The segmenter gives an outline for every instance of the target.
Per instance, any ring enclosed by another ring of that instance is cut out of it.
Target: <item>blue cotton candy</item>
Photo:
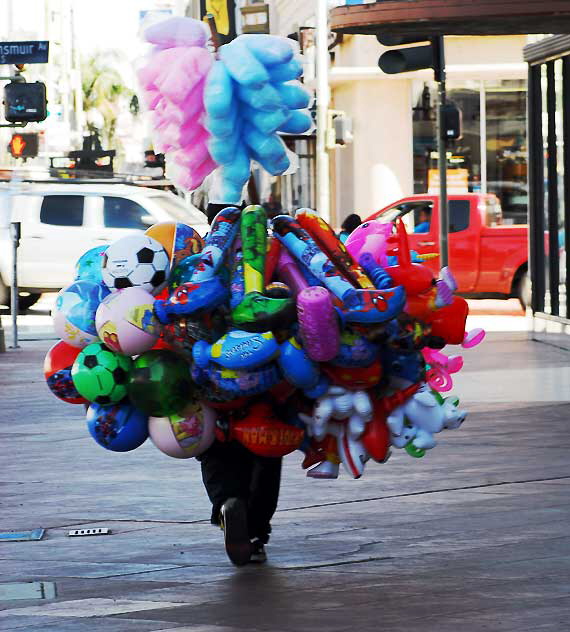
[[[294,56],[290,61],[284,64],[280,64],[267,68],[271,82],[283,82],[296,79],[302,75],[303,69],[301,61]]]
[[[254,89],[238,84],[237,87],[237,93],[240,100],[255,109],[263,111],[275,111],[283,108],[283,103],[279,94],[275,88],[269,83],[258,89]]]
[[[250,87],[260,87],[265,83],[269,81],[269,75],[265,67],[252,53],[246,45],[243,39],[239,38],[230,43],[220,47],[218,51],[219,57],[225,64],[228,71],[232,78],[240,84]]]
[[[256,156],[260,156],[270,160],[279,158],[285,151],[282,143],[276,135],[265,135],[260,132],[253,126],[246,123],[244,126],[243,135],[244,141]]]
[[[267,135],[272,134],[289,119],[290,114],[287,108],[283,107],[273,112],[265,112],[254,109],[243,103],[240,110],[244,119],[252,124],[258,130],[263,134]]]
[[[307,110],[295,110],[290,113],[290,117],[283,125],[279,127],[279,131],[294,134],[300,134],[310,130],[313,124],[312,118]]]
[[[252,156],[266,171],[272,175],[281,175],[290,167],[290,160],[285,150],[283,152],[279,157],[271,158],[255,155]]]
[[[212,117],[221,118],[227,117],[231,115],[232,109],[235,106],[233,101],[234,97],[233,82],[223,62],[219,60],[214,62],[206,81],[204,91],[204,103],[207,114]]]
[[[236,156],[238,146],[241,142],[239,131],[236,131],[233,135],[225,137],[211,136],[208,142],[208,147],[210,154],[217,164],[226,165],[233,162]]]
[[[311,95],[308,90],[305,89],[300,82],[296,81],[295,82],[285,83],[277,83],[273,86],[279,94],[284,104],[291,110],[295,110],[307,108],[311,100]]]
[[[242,39],[248,48],[259,61],[265,66],[271,66],[286,63],[291,60],[294,54],[292,43],[289,39],[276,37],[271,35],[260,34],[239,35],[238,40]]]
[[[222,137],[227,137],[232,135],[235,131],[238,119],[238,109],[236,104],[232,109],[228,116],[221,118],[207,116],[205,120],[204,125],[213,136]]]
[[[234,159],[231,163],[223,166],[222,171],[223,179],[232,183],[237,186],[243,187],[249,178],[250,174],[250,158],[245,147],[239,144]]]

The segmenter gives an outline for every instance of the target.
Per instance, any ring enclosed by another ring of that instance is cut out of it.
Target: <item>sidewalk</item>
[[[22,349],[0,354],[0,382],[2,389],[0,461],[2,488],[0,531],[47,529],[42,541],[0,543],[0,598],[7,593],[6,583],[45,582],[55,583],[56,599],[0,599],[0,630],[58,632],[177,630],[183,632],[284,631],[491,632],[562,631],[568,629],[570,613],[569,447],[570,353],[527,340],[524,332],[491,333],[480,348],[464,351],[465,365],[454,390],[471,413],[461,429],[440,434],[439,445],[422,459],[412,459],[398,450],[385,466],[369,463],[362,480],[315,481],[305,478],[297,453],[286,458],[283,488],[266,567],[233,568],[224,556],[221,532],[209,524],[209,505],[201,485],[198,462],[169,459],[148,442],[132,453],[116,454],[101,449],[88,437],[81,408],[58,402],[45,387],[41,366],[49,341],[23,342]],[[112,535],[69,539],[70,528],[109,527]]]

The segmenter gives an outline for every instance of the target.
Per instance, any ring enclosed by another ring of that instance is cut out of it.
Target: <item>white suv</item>
[[[10,222],[21,222],[21,237],[18,252],[18,278],[20,307],[24,309],[35,303],[44,291],[59,290],[73,280],[75,262],[89,248],[111,242],[134,231],[144,230],[155,223],[163,221],[176,221],[189,224],[204,236],[208,229],[206,216],[194,207],[188,205],[180,198],[169,192],[131,185],[118,184],[37,183],[20,182],[15,188],[11,185],[0,185],[0,305],[9,304],[9,289],[12,279],[12,246],[9,228]]]

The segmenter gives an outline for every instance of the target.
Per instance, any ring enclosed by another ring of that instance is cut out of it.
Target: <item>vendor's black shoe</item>
[[[223,505],[220,512],[220,523],[224,533],[225,548],[228,556],[232,563],[237,566],[245,565],[250,559],[252,550],[252,546],[249,539],[247,521],[247,511],[245,503],[241,499],[235,498],[230,498]]]
[[[256,538],[251,541],[251,553],[249,561],[251,563],[264,563],[267,561],[267,557],[265,549],[263,542],[260,539]]]

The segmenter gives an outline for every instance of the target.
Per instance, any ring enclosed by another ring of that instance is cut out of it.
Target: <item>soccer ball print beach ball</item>
[[[169,456],[176,458],[190,458],[200,455],[213,443],[215,436],[216,413],[209,407],[196,402],[183,411],[181,415],[176,414],[165,417],[149,417],[149,432],[151,440],[160,451]]]
[[[154,297],[148,292],[140,287],[132,287],[112,293],[103,300],[96,313],[96,328],[99,336],[106,346],[113,350],[128,356],[138,355],[152,348],[160,336],[160,324],[154,315],[153,310]]]
[[[97,333],[95,325],[95,316],[97,309],[103,298],[109,294],[109,290],[104,285],[86,280],[77,280],[59,292],[56,298],[55,306],[52,312],[53,323],[56,334],[65,342],[74,347],[82,348],[97,340]]]
[[[129,378],[128,393],[131,403],[141,410],[150,415],[158,417],[165,417],[182,411],[194,397],[194,387],[192,382],[188,363],[176,354],[166,350],[149,350],[135,359]]]
[[[74,385],[79,393],[89,401],[104,405],[108,405],[118,402],[126,397],[127,393],[126,389],[130,370],[132,366],[132,359],[109,350],[102,342],[96,342],[84,348],[78,356],[73,365],[71,373]]]
[[[104,284],[112,291],[123,289],[134,286],[140,287],[154,295],[160,292],[166,285],[170,269],[168,253],[158,241],[141,233],[124,237],[111,244],[102,256],[102,276]]]
[[[86,417],[89,432],[95,441],[104,448],[117,452],[125,452],[133,450],[142,445],[148,437],[148,417],[143,413],[127,403],[116,404],[109,406],[103,406],[93,403],[88,409]]]

